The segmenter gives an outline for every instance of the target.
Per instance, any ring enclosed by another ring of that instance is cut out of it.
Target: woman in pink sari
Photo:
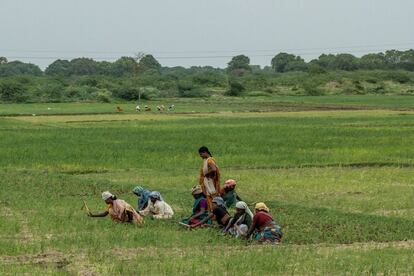
[[[125,201],[121,199],[117,199],[117,197],[109,192],[107,191],[102,193],[102,198],[106,203],[108,205],[107,210],[101,213],[97,214],[88,213],[88,216],[93,217],[105,217],[109,214],[114,221],[121,222],[141,224],[143,222],[143,218],[138,214],[132,206]]]

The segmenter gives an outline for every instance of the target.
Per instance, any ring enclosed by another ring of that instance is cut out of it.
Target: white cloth
[[[105,200],[109,199],[109,198],[113,197],[113,193],[112,195],[109,191],[106,191],[102,193],[102,199]]]
[[[150,215],[151,215],[155,218],[160,219],[165,219],[170,218],[172,217],[174,213],[170,205],[163,201],[157,200],[154,204],[153,202],[149,200],[147,207],[143,210],[139,212],[140,214],[145,216]]]
[[[206,194],[207,196],[212,195],[214,195],[218,193],[216,190],[213,179],[206,177],[204,177],[204,183]],[[210,158],[205,158],[207,159],[204,159],[203,169],[203,173],[205,176],[208,172],[208,162]]]
[[[235,207],[239,209],[244,209],[246,214],[250,216],[253,220],[254,215],[253,214],[246,203],[243,201],[239,201],[237,202]]]
[[[248,226],[246,224],[242,224],[238,225],[235,224],[232,228],[229,229],[229,233],[237,238],[241,236],[241,235],[245,235],[248,231]]]

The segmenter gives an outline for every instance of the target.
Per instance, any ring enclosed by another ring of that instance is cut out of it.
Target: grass
[[[152,111],[147,113],[154,114],[158,113],[155,106],[164,104],[167,108],[171,103],[175,105],[175,113],[219,112],[231,112],[280,111],[315,110],[348,109],[381,109],[414,110],[414,96],[376,95],[360,95],[356,96],[342,95],[320,96],[277,96],[271,95],[264,97],[249,97],[245,98],[235,97],[224,97],[220,96],[208,98],[175,98],[157,99],[150,101],[141,101],[141,107],[148,105],[152,107]],[[75,114],[83,114],[87,113],[92,114],[112,114],[116,113],[116,107],[119,106],[123,108],[123,112],[128,114],[135,113],[135,109],[136,103],[128,102],[122,102],[118,103],[46,103],[24,104],[1,104],[0,116],[34,115]]]
[[[0,180],[0,274],[106,274],[231,274],[414,274],[414,267],[410,260],[414,250],[414,238],[413,141],[414,135],[413,112],[396,110],[395,106],[379,110],[270,112],[264,113],[246,112],[215,113],[225,106],[217,103],[208,114],[121,114],[0,117]],[[189,214],[192,202],[189,190],[197,181],[200,160],[195,150],[203,144],[210,147],[222,171],[223,180],[230,177],[238,180],[238,192],[249,205],[260,200],[268,204],[275,219],[282,225],[285,236],[280,246],[260,246],[222,236],[214,229],[187,231],[179,227],[175,222]],[[130,191],[137,183],[160,191],[177,213],[172,221],[155,221],[148,219],[139,227],[115,224],[109,219],[90,219],[80,209],[84,198],[95,212],[105,208],[99,194],[104,190],[110,190],[134,205],[137,200]],[[27,104],[14,107],[29,114],[33,111]],[[86,114],[91,112],[91,105],[83,105]],[[70,109],[70,105],[61,104],[62,109]],[[93,110],[107,108],[104,104]]]

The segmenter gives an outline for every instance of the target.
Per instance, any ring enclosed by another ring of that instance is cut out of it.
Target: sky
[[[345,52],[360,56],[366,53],[384,51],[388,49],[398,49],[402,50],[414,48],[414,0],[227,0],[36,0],[0,0],[0,56],[6,56],[10,60],[19,60],[36,64],[43,68],[57,59],[71,59],[77,57],[89,57],[99,60],[113,61],[122,56],[133,56],[138,53],[153,54],[163,66],[204,66],[225,67],[232,57],[239,54],[244,54],[250,57],[251,63],[263,66],[269,65],[273,56],[280,52],[287,52],[299,55],[308,60],[318,57],[322,53],[341,53]]]

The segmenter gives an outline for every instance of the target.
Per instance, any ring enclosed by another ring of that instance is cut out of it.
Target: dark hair
[[[114,194],[111,198],[112,200],[116,200],[117,198]]]
[[[199,148],[198,152],[200,153],[207,152],[211,157],[212,155],[209,150],[206,146],[203,146]]]

